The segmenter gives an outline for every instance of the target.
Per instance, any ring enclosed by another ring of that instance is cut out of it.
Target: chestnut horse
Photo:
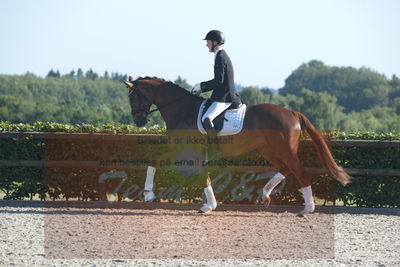
[[[297,154],[302,130],[306,130],[317,148],[320,160],[329,175],[344,185],[350,182],[350,177],[343,169],[336,164],[325,140],[312,124],[303,114],[271,104],[259,104],[247,108],[242,131],[231,137],[233,141],[230,145],[217,145],[221,156],[235,156],[256,150],[279,172],[267,182],[263,191],[263,202],[267,207],[270,202],[270,193],[285,177],[291,174],[295,176],[301,188],[305,201],[305,209],[298,215],[303,215],[314,211],[314,201],[312,195],[310,175],[299,161]],[[199,108],[204,98],[194,95],[173,83],[156,77],[147,77],[134,80],[130,76],[128,81],[123,82],[129,89],[129,99],[133,118],[136,126],[141,127],[147,123],[147,116],[151,113],[150,108],[154,103],[166,123],[167,133],[176,130],[190,130],[197,135],[202,136],[197,129],[197,119]],[[217,207],[209,178],[206,174],[204,178],[205,186],[204,191],[208,202],[199,210],[203,212],[209,212]]]

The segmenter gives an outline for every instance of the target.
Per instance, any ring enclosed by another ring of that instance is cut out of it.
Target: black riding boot
[[[214,138],[213,139],[217,137],[217,133],[210,119],[208,118],[206,118],[203,123],[204,127],[205,131],[206,129],[207,134],[210,138]]]
[[[207,149],[208,158],[213,158],[217,157],[219,153],[217,139],[217,132],[213,126],[210,119],[208,118],[206,118],[203,123],[203,124],[208,136]]]

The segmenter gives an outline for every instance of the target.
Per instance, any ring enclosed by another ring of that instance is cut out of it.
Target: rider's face
[[[215,41],[207,40],[207,42],[206,46],[208,47],[209,51],[210,52],[214,52],[212,46],[213,46],[213,42]]]

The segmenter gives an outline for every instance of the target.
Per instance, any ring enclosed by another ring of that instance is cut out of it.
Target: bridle
[[[159,111],[159,108],[164,108],[162,107],[168,106],[178,101],[184,97],[180,96],[172,101],[160,107],[158,107],[152,110],[147,111],[143,108],[143,104],[141,109],[132,109],[131,114],[134,116],[139,113],[145,114],[144,115],[144,116],[147,120],[147,116],[156,111]],[[128,97],[129,97],[136,94],[139,97],[144,99],[148,102],[151,103],[151,102],[139,89],[137,80],[133,81],[132,80],[133,87],[131,87],[129,92]],[[138,103],[142,103],[144,102],[140,99],[139,99]]]
[[[148,102],[151,103],[151,102],[140,90],[138,86],[137,81],[133,81],[133,86],[130,91],[128,95],[128,97],[129,97],[136,94],[138,97],[143,98]],[[142,113],[146,117],[150,114],[154,112],[159,110],[158,108],[148,111],[144,109],[143,104],[141,109],[132,109],[131,114],[134,116],[139,113]],[[142,103],[144,102],[139,99],[138,103]]]

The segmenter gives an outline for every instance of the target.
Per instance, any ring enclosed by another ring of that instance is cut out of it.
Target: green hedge
[[[154,134],[162,134],[166,132],[165,128],[162,128],[158,126],[154,126],[149,128],[144,127],[142,128],[138,128],[132,125],[117,124],[111,123],[107,124],[103,124],[99,126],[84,123],[71,125],[71,124],[52,123],[46,122],[37,122],[33,124],[26,124],[20,123],[16,124],[5,122],[0,121],[0,132],[52,132],[75,133],[104,133],[137,134],[149,133]]]
[[[45,140],[28,137],[20,138],[4,138],[0,139],[0,161],[31,160],[35,161],[56,160],[94,161],[121,162],[127,159],[155,159],[171,150],[171,147],[163,145],[140,147],[128,141],[119,141],[55,140]],[[97,177],[105,172],[118,171],[109,166],[105,169],[19,167],[1,166],[0,171],[0,187],[5,199],[27,199],[35,197],[48,200],[64,199],[99,200]],[[313,188],[315,196],[324,201],[338,204],[377,207],[400,207],[400,177],[353,176],[353,183],[343,187],[326,175],[314,175]],[[260,200],[262,188],[272,174],[263,174],[252,172],[250,167],[248,173],[229,172],[229,168],[215,168],[210,169],[217,200],[227,203],[254,203]],[[171,201],[179,201],[200,202],[202,194],[202,181],[196,176],[181,172],[173,164],[156,169],[156,193],[160,199],[167,199]],[[332,147],[337,162],[345,168],[388,169],[400,169],[400,148]],[[0,122],[0,132],[50,132],[132,134],[139,133],[164,134],[166,129],[155,127],[150,129],[136,128],[130,125],[120,125],[110,124],[99,126],[86,124],[72,125],[38,122],[32,125]],[[120,197],[126,196],[134,200],[141,199],[145,175],[145,165],[140,169],[126,169],[127,178],[118,191]],[[281,186],[273,198],[274,203],[295,204],[302,204],[303,200],[298,184],[293,177],[288,177],[286,183]],[[328,139],[350,140],[400,140],[400,135],[393,133],[380,134],[371,132],[346,133],[340,132],[330,132],[325,135]],[[299,157],[306,167],[321,167],[313,146],[300,146]],[[258,162],[264,162],[257,152],[228,159],[231,160],[252,160]],[[109,194],[117,187],[121,179],[107,180]],[[197,152],[200,147],[192,147]],[[180,154],[179,148],[176,153]]]

